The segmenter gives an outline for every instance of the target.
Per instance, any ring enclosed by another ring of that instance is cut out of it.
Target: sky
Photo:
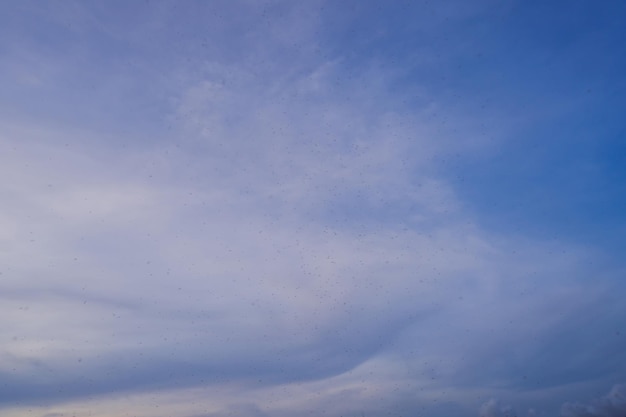
[[[0,415],[10,417],[279,417],[298,416],[361,417],[403,416],[448,417],[619,417],[626,415],[626,162],[626,4],[621,1],[450,0],[428,1],[219,0],[203,1],[8,1],[0,3]]]

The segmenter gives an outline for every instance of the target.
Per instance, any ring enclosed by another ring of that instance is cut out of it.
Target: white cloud
[[[372,114],[363,109],[335,105],[336,115],[324,116],[327,104],[263,101],[264,88],[248,96],[235,84],[231,107],[238,109],[248,98],[265,117],[238,115],[235,124],[228,118],[209,121],[226,145],[215,147],[212,133],[206,133],[202,115],[220,111],[201,104],[211,89],[190,87],[198,97],[180,106],[198,114],[190,125],[184,118],[184,139],[177,148],[166,142],[120,152],[74,145],[79,138],[65,137],[72,145],[68,150],[22,140],[18,131],[4,139],[14,147],[2,169],[22,185],[6,184],[4,188],[14,195],[12,206],[5,206],[3,217],[13,226],[11,259],[6,258],[3,284],[11,301],[2,305],[4,319],[22,326],[7,326],[2,336],[6,354],[3,369],[20,362],[20,375],[29,375],[41,364],[65,376],[60,385],[75,387],[81,376],[112,366],[115,372],[97,377],[92,392],[129,388],[145,389],[149,380],[162,386],[185,384],[213,386],[220,380],[260,378],[273,399],[292,388],[289,381],[316,381],[270,406],[260,393],[255,408],[293,410],[341,395],[351,395],[372,407],[400,381],[430,387],[432,399],[440,398],[436,386],[458,378],[460,360],[472,364],[513,341],[544,332],[534,324],[513,335],[503,332],[508,321],[521,321],[529,302],[534,302],[548,324],[553,314],[545,309],[557,300],[576,298],[576,293],[545,292],[540,300],[532,300],[532,272],[539,269],[541,279],[577,268],[581,253],[549,254],[550,245],[497,238],[475,227],[447,183],[430,171],[428,159],[409,151],[423,148],[427,154],[441,152],[419,123],[406,123],[401,115]],[[351,379],[351,370],[369,366],[381,356],[407,364],[386,380],[384,366],[358,380]],[[298,118],[305,113],[322,115],[322,136],[316,135],[316,118]],[[234,406],[240,392],[218,406],[215,414]],[[288,133],[273,134],[279,126],[286,126]],[[33,243],[27,237],[30,229],[36,235]],[[346,123],[359,135],[348,134]],[[169,394],[157,394],[165,402]]]
[[[255,53],[219,50],[194,55],[194,65],[143,73],[159,92],[149,97],[168,110],[158,113],[172,129],[157,136],[131,133],[116,135],[41,122],[36,129],[22,119],[2,126],[0,161],[1,192],[8,197],[0,210],[1,242],[0,367],[7,385],[15,385],[0,401],[50,402],[52,407],[35,411],[100,416],[132,412],[136,415],[292,415],[324,406],[330,415],[361,412],[343,401],[347,398],[371,411],[390,407],[407,411],[418,404],[457,401],[465,410],[476,409],[476,396],[519,370],[519,363],[535,353],[542,337],[576,314],[582,295],[594,306],[606,293],[585,281],[588,250],[557,242],[527,241],[516,236],[496,237],[478,226],[442,173],[442,158],[485,144],[470,128],[462,141],[432,118],[433,109],[445,113],[447,107],[433,98],[422,107],[404,111],[384,85],[385,71],[368,69],[347,77],[339,61],[308,53],[317,46],[312,5],[292,7],[277,3],[290,16],[277,26],[258,23],[237,37]],[[149,33],[169,22],[162,6],[144,26],[98,19],[98,33],[133,32],[132,44],[143,45]],[[512,411],[490,401],[481,408],[484,417],[510,415]],[[133,106],[125,106],[126,93],[112,89],[106,97],[132,114]],[[112,74],[112,86],[126,85],[133,72]],[[216,29],[222,41],[238,27]],[[450,113],[449,118],[470,126],[462,115]],[[249,4],[250,14],[263,13],[256,4]],[[466,382],[484,370],[472,387]],[[14,415],[32,415],[20,408]]]

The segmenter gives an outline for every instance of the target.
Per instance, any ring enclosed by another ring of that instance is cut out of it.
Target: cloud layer
[[[600,248],[577,241],[489,228],[464,196],[469,195],[454,174],[461,160],[487,158],[526,123],[537,119],[533,111],[515,118],[472,106],[473,92],[460,89],[456,100],[436,81],[417,81],[376,48],[376,39],[398,36],[391,27],[362,34],[374,53],[350,55],[349,22],[372,19],[373,8],[360,6],[351,11],[321,2],[244,2],[230,3],[83,4],[3,6],[14,20],[1,26],[8,58],[1,69],[7,89],[0,126],[0,186],[4,201],[0,210],[0,409],[8,416],[171,416],[404,415],[408,414],[501,416],[532,408],[537,415],[554,414],[570,398],[587,398],[624,379],[626,356],[621,295],[623,265]],[[481,1],[462,7],[455,1],[408,10],[420,18],[411,29],[432,40],[496,13],[510,13]],[[422,76],[464,60],[465,51],[422,46],[412,65]],[[623,411],[623,386],[616,384],[609,395],[592,406],[565,404],[561,416],[616,416]],[[391,16],[400,16],[394,7],[385,10]]]

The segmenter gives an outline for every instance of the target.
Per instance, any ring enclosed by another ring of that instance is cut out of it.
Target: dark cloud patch
[[[56,291],[49,295],[44,292],[23,290],[19,295],[34,306],[50,299],[59,302],[54,306],[81,305],[83,299],[90,305],[113,307],[112,312],[128,313],[128,319],[110,329],[128,334],[127,344],[120,348],[114,347],[115,336],[110,340],[102,339],[101,343],[113,343],[109,346],[97,346],[97,341],[89,341],[76,347],[69,344],[54,357],[38,358],[12,356],[6,357],[16,365],[14,370],[0,373],[0,404],[51,404],[98,395],[105,395],[236,382],[257,388],[279,384],[320,380],[334,377],[355,368],[385,350],[407,328],[429,319],[435,312],[418,304],[408,306],[383,303],[376,307],[367,306],[354,300],[339,308],[335,315],[335,320],[300,330],[295,338],[291,338],[267,326],[269,341],[257,341],[253,335],[245,335],[233,342],[225,342],[224,329],[189,338],[175,328],[186,328],[193,314],[183,309],[168,315],[167,329],[157,327],[153,330],[169,341],[158,340],[158,345],[150,344],[152,339],[128,331],[135,319],[154,324],[158,311],[73,292]],[[195,318],[197,329],[212,328],[216,320],[213,316]],[[246,333],[241,329],[232,329],[233,332]]]
[[[283,346],[278,339],[268,346],[253,348],[244,354],[227,356],[212,354],[211,341],[207,339],[195,340],[192,346],[181,346],[177,343],[163,344],[158,349],[126,349],[120,352],[104,354],[98,357],[82,357],[80,353],[50,361],[13,358],[21,371],[0,373],[0,404],[53,404],[73,399],[124,392],[128,393],[226,383],[235,381],[256,388],[281,384],[326,379],[349,371],[376,355],[405,328],[424,317],[415,313],[407,316],[389,314],[370,319],[353,317],[333,324],[320,331],[313,341],[302,346]],[[234,351],[241,346],[233,346]]]

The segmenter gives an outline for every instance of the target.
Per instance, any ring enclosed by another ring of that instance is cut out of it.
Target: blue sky
[[[12,417],[106,417],[339,416],[622,417],[626,411],[626,316],[623,248],[626,243],[626,124],[621,116],[626,106],[625,6],[622,2],[453,0],[412,2],[242,1],[5,2],[0,7],[0,266],[0,414]]]

